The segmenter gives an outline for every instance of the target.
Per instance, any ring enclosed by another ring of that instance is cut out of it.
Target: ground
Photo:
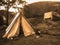
[[[42,21],[42,22],[40,21],[41,18],[28,18],[28,20],[30,20],[31,23],[36,32],[37,31],[37,32],[40,31],[41,34],[38,34],[38,33],[35,34],[27,37],[26,37],[22,35],[19,36],[18,39],[15,40],[10,40],[10,39],[2,39],[2,38],[0,38],[0,45],[60,45],[60,21],[56,21],[59,25],[52,25],[52,24],[49,24]],[[2,33],[4,32],[4,30],[1,30],[0,32],[2,32],[0,33],[1,36],[0,37],[3,35]],[[34,22],[36,22],[35,24]],[[2,34],[2,35],[1,34]]]
[[[36,36],[24,37],[19,37],[19,39],[17,40],[5,40],[1,39],[0,41],[0,45],[60,45],[60,41],[59,38],[60,40],[59,36],[55,36],[47,35],[44,34],[42,37],[36,38]]]

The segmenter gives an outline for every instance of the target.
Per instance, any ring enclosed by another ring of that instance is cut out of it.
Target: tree
[[[1,6],[4,5],[2,6],[6,5],[7,6],[6,9],[7,13],[5,14],[7,14],[6,17],[7,21],[6,19],[6,24],[8,27],[8,20],[9,8],[14,4],[16,0],[0,0],[0,4]]]
[[[14,5],[15,2],[18,1],[19,4],[21,4],[25,2],[26,1],[19,0],[0,0],[0,5],[6,5],[7,6],[6,9],[7,12],[6,15],[7,13],[6,17],[7,21],[6,19],[6,24],[8,27],[8,20],[9,12],[9,8]]]

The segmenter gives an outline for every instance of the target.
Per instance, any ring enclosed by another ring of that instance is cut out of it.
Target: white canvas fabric
[[[19,35],[20,27],[20,22],[22,24],[22,28],[24,33],[24,36],[28,36],[36,33],[33,31],[33,29],[24,17],[25,16],[21,16],[20,18],[19,14],[17,14],[9,26],[7,27],[6,32],[3,36],[3,38],[8,38],[8,39]],[[17,19],[17,20],[16,21],[16,19]],[[14,24],[14,22],[15,22],[15,23]],[[12,25],[13,25],[13,26],[12,27]]]
[[[20,20],[19,13],[17,13],[17,14],[9,26],[7,27],[6,32],[3,36],[3,38],[7,37],[5,38],[10,38],[16,36],[19,32],[19,28]],[[17,20],[16,21],[16,19],[17,19]],[[16,35],[16,33],[17,33],[17,34]]]
[[[23,27],[24,36],[28,36],[36,33],[33,31],[33,29],[24,17],[22,15],[22,29]]]
[[[50,18],[52,19],[53,17],[53,12],[51,11],[49,12],[44,13],[44,20]]]
[[[14,37],[19,35],[19,32],[20,28],[19,30],[20,26],[19,28],[20,24],[20,20],[19,22],[20,18],[18,18],[16,22],[8,34],[7,37],[8,38]]]

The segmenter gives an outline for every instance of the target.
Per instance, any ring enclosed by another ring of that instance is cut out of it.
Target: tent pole
[[[7,27],[8,25],[8,21],[9,13],[9,9],[10,1],[8,0],[7,3],[7,13],[6,20],[7,18],[6,23]]]

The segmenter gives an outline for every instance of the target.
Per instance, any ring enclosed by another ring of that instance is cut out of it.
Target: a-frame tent
[[[20,13],[17,13],[17,14],[9,26],[7,27],[6,32],[3,36],[3,38],[7,38],[8,39],[19,35],[20,27],[20,23],[21,25],[23,30],[24,36],[28,36],[36,33],[34,31],[33,29],[26,19],[23,15],[20,15]]]

